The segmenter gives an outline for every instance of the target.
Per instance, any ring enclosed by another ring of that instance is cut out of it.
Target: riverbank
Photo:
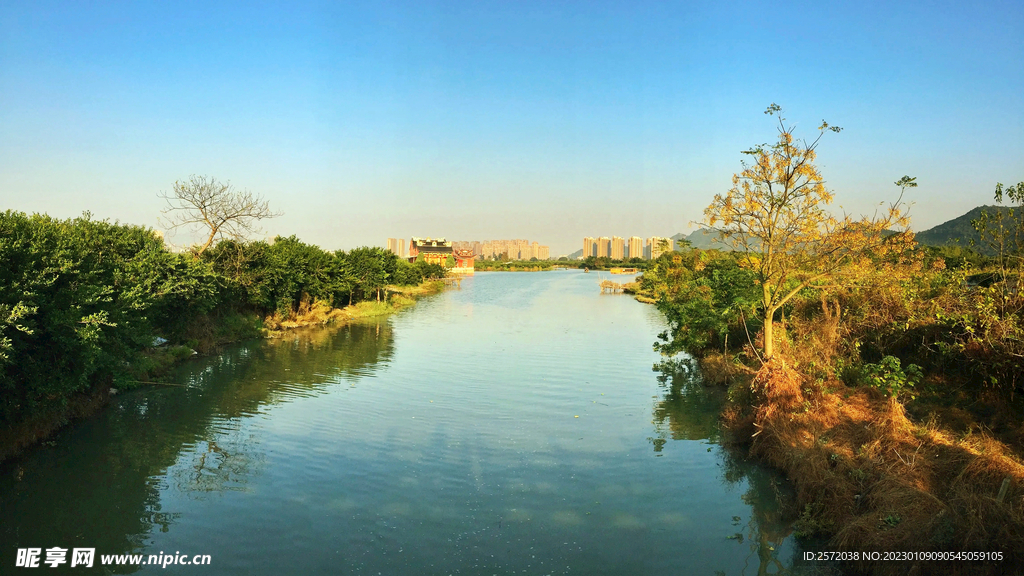
[[[554,261],[497,261],[479,260],[474,263],[475,271],[485,272],[498,271],[509,271],[513,272],[532,271],[547,271],[555,269],[556,267],[569,268],[568,263],[564,261],[560,262]]]
[[[786,474],[798,494],[796,512],[791,519],[799,536],[828,540],[827,550],[850,552],[880,551],[997,553],[1003,560],[942,563],[943,574],[1000,574],[1024,561],[1024,425],[1020,393],[1019,316],[1024,300],[1011,286],[976,287],[963,280],[973,271],[948,265],[941,253],[919,248],[895,262],[883,261],[845,285],[799,295],[775,319],[773,359],[763,363],[764,331],[758,317],[759,288],[739,255],[724,252],[694,250],[663,257],[639,280],[638,301],[653,300],[671,325],[655,346],[664,353],[688,352],[699,359],[705,385],[728,388],[722,419],[730,443]],[[881,562],[853,562],[844,568],[853,574],[927,574],[939,565],[928,562]]]
[[[10,280],[0,285],[0,453],[0,462],[43,440],[73,420],[91,415],[104,404],[111,391],[156,383],[176,363],[195,354],[209,354],[227,343],[264,336],[285,328],[392,313],[411,304],[411,297],[440,290],[444,269],[434,264],[404,262],[379,247],[329,252],[291,237],[265,242],[222,242],[201,253],[170,253],[157,233],[146,227],[92,220],[90,214],[70,221],[9,211],[0,213],[0,276]],[[330,303],[349,302],[349,307],[335,310]]]
[[[728,441],[747,450],[753,457],[784,472],[796,490],[798,516],[793,527],[801,537],[827,537],[830,550],[853,552],[878,551],[936,552],[970,551],[1001,555],[999,560],[941,563],[943,574],[1000,574],[1024,560],[1024,515],[1020,505],[1024,480],[1024,466],[1010,446],[977,429],[958,434],[933,418],[918,423],[909,418],[902,402],[869,389],[853,389],[836,379],[812,380],[782,359],[774,359],[756,371],[714,352],[700,360],[706,383],[728,385],[728,400],[722,418]],[[856,574],[926,574],[938,563],[881,561],[848,563],[845,568]]]
[[[417,298],[442,292],[446,286],[441,280],[429,280],[415,286],[387,286],[384,291],[384,299],[380,301],[370,300],[361,302],[341,308],[334,308],[323,302],[305,303],[290,316],[282,319],[279,315],[271,316],[264,320],[264,335],[269,338],[280,337],[286,330],[346,322],[358,319],[389,315],[414,305]]]
[[[731,457],[720,446],[716,412],[700,389],[680,377],[665,382],[650,368],[661,359],[650,347],[657,320],[629,298],[600,297],[592,275],[570,273],[478,275],[393,315],[289,331],[284,338],[228,346],[218,356],[196,357],[174,370],[174,380],[191,388],[150,388],[117,394],[105,410],[0,468],[0,537],[11,545],[10,563],[17,548],[89,539],[99,554],[158,554],[160,550],[210,551],[222,572],[429,574],[475,564],[487,573],[674,574],[752,573],[762,560],[769,572],[792,565],[794,541],[770,523],[777,476]],[[302,549],[275,544],[275,531],[264,529],[268,518],[289,529]]]

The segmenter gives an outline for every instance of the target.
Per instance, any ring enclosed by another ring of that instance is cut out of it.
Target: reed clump
[[[300,300],[298,306],[286,314],[276,311],[264,319],[264,327],[272,331],[312,326],[322,326],[342,318],[346,317],[344,310],[339,308],[335,308],[325,301],[319,299],[313,300],[305,293]]]

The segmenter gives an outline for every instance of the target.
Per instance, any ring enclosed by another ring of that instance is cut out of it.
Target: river
[[[188,360],[166,379],[183,387],[148,387],[117,395],[106,410],[67,429],[28,455],[0,466],[0,573],[12,572],[17,548],[74,548],[95,548],[95,568],[60,566],[65,573],[492,575],[530,574],[635,575],[777,573],[791,566],[799,550],[785,525],[777,522],[777,495],[787,489],[773,474],[736,458],[719,444],[716,398],[685,371],[652,370],[662,359],[651,347],[665,324],[656,309],[623,295],[601,295],[595,273],[567,270],[536,273],[482,273],[393,317],[233,346],[218,356]],[[100,566],[102,554],[210,555],[210,566]]]

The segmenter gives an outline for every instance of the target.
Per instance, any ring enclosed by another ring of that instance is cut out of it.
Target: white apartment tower
[[[644,250],[643,239],[639,237],[634,236],[629,238],[628,245],[628,258],[644,258]]]
[[[659,257],[663,253],[670,250],[672,242],[670,239],[663,237],[650,237],[648,241],[647,251],[649,255],[649,259],[653,260]]]

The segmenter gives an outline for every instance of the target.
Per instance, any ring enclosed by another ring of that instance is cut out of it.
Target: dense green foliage
[[[660,335],[662,342],[655,346],[666,355],[686,351],[694,353],[710,348],[726,347],[731,332],[734,336],[734,343],[739,344],[747,322],[756,317],[758,293],[752,272],[739,266],[736,258],[729,254],[712,251],[691,250],[686,252],[669,252],[658,257],[639,279],[640,293],[656,300],[658,307],[667,317],[671,329]]]
[[[592,270],[605,270],[614,267],[628,267],[632,268],[645,269],[650,265],[650,261],[640,258],[618,259],[613,259],[603,256],[599,257],[589,256],[575,263],[578,267],[585,268]]]
[[[361,247],[348,252],[340,251],[331,253],[292,237],[279,237],[273,243],[261,242],[238,243],[224,240],[202,255],[225,280],[235,299],[262,314],[278,313],[285,316],[296,310],[304,297],[325,302],[332,306],[341,306],[370,298],[380,299],[386,285],[415,285],[425,280],[443,277],[446,271],[439,265],[418,261],[411,264],[380,247]]]
[[[97,382],[109,383],[124,372],[123,364],[132,354],[150,344],[161,323],[188,308],[202,314],[214,306],[220,288],[215,274],[207,264],[167,253],[151,229],[92,220],[88,215],[72,220],[62,221],[39,215],[28,216],[8,211],[0,215],[0,388],[3,392],[0,417],[4,421],[33,412],[43,405],[62,402],[69,394],[87,390]]]
[[[571,266],[575,264],[567,261],[539,260],[476,260],[474,264],[474,268],[479,271],[528,271],[549,270],[556,266]]]
[[[221,242],[201,255],[168,253],[161,239],[149,228],[94,220],[88,214],[70,221],[9,211],[0,214],[0,424],[9,424],[43,412],[59,411],[73,395],[128,384],[151,362],[147,356],[157,336],[194,347],[205,339],[207,344],[258,334],[260,318],[274,314],[285,317],[293,315],[303,301],[322,301],[334,307],[385,295],[388,284],[411,285],[446,274],[442,267],[423,263],[409,264],[382,248],[360,248],[347,252],[328,252],[290,237],[269,242]]]

